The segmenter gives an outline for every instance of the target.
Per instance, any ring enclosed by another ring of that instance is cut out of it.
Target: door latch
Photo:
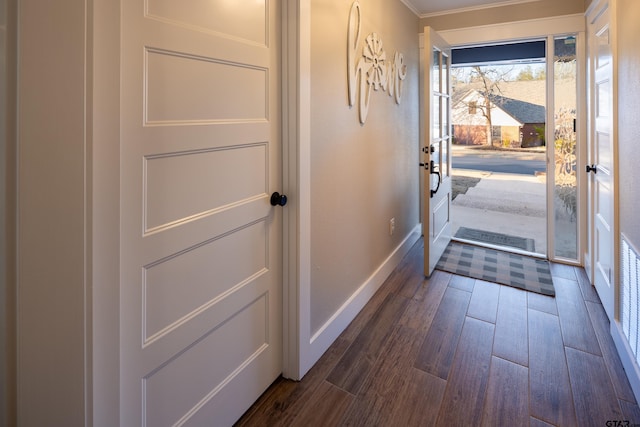
[[[431,145],[428,147],[426,147],[426,146],[422,148],[422,152],[425,153],[429,152],[430,153],[434,153],[435,151],[435,146]]]

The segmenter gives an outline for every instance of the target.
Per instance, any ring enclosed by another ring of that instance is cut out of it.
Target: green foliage
[[[544,68],[540,67],[536,67],[535,73],[532,66],[528,65],[519,72],[515,78],[516,81],[525,81],[542,80],[546,80],[546,72]]]
[[[543,145],[546,145],[545,132],[546,134],[545,126],[534,126],[534,130],[539,139],[542,141]]]
[[[527,67],[520,71],[516,78],[516,80],[521,81],[529,81],[534,80],[534,75],[531,66],[527,66]]]

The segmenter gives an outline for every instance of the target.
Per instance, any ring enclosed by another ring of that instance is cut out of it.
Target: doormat
[[[455,274],[506,285],[525,290],[551,296],[555,296],[551,273],[548,261],[526,256],[455,242],[450,242],[436,266],[437,269]]]
[[[528,252],[535,252],[535,243],[534,239],[515,236],[499,233],[481,230],[464,227],[460,227],[455,234],[455,237],[472,241],[492,244],[494,245],[512,247],[524,250]]]

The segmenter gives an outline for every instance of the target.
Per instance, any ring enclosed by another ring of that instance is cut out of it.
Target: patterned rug
[[[553,284],[548,261],[516,254],[454,242],[450,242],[443,255],[435,267],[440,270],[481,280],[498,283],[550,296],[556,296]]]

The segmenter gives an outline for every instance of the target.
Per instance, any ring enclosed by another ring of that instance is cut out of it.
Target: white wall
[[[638,211],[640,207],[640,178],[637,172],[637,168],[640,157],[638,150],[638,138],[640,134],[635,123],[640,112],[640,83],[637,79],[637,71],[640,66],[640,52],[638,52],[637,43],[640,33],[637,22],[640,17],[640,3],[635,0],[618,0],[613,3],[613,11],[618,12],[611,18],[615,51],[614,70],[617,88],[615,102],[617,102],[617,162],[618,184],[617,198],[619,230],[626,238],[627,242],[637,250],[640,250],[640,221],[638,221]],[[640,369],[637,362],[636,352],[630,345],[625,333],[628,329],[621,324],[624,308],[619,306],[620,318],[611,323],[611,332],[618,351],[636,398],[640,398]],[[623,275],[621,266],[615,265],[619,270],[620,282],[617,286],[622,289],[635,289],[629,275]],[[619,252],[618,259],[624,259],[621,246],[613,249]],[[629,307],[632,313],[638,307]]]
[[[120,328],[119,309],[119,232],[120,192],[119,170],[120,156],[120,93],[117,89],[120,85],[120,2],[109,0],[93,0],[91,36],[93,44],[90,48],[92,52],[90,63],[92,79],[88,103],[91,107],[91,121],[90,150],[87,154],[88,173],[91,177],[92,195],[89,208],[91,243],[91,252],[92,342],[92,357],[93,427],[119,426],[119,332]]]
[[[15,229],[14,222],[15,166],[12,160],[15,156],[15,110],[14,106],[15,85],[15,0],[0,0],[0,426],[7,427],[15,424],[15,322],[14,250],[13,252]]]
[[[85,359],[87,326],[84,309],[89,290],[85,286],[85,238],[86,234],[85,202],[86,178],[85,171],[86,137],[85,132],[86,2],[82,0],[47,2],[36,0],[21,0],[18,5],[18,137],[18,204],[17,329],[18,333],[17,406],[19,426],[65,425],[70,426],[84,425],[86,407],[85,402]]]
[[[6,273],[7,263],[7,224],[6,219],[7,207],[7,154],[7,110],[8,102],[6,91],[8,85],[7,74],[7,0],[0,0],[0,97],[0,130],[2,130],[0,134],[0,343],[1,347],[0,356],[0,426],[5,426],[9,423],[6,417],[8,405],[8,395],[10,391],[7,385],[9,371],[8,362],[12,347],[7,336],[9,319],[7,314],[9,309],[8,300],[8,278]]]
[[[361,54],[365,37],[374,31],[381,37],[388,60],[397,51],[404,54],[408,70],[400,106],[384,91],[373,92],[366,124],[361,125],[358,118],[358,107],[348,107],[347,66],[347,29],[352,1],[312,0],[311,7],[311,334],[316,333],[371,276],[419,223],[418,190],[419,163],[418,44],[418,18],[401,3],[384,0],[361,2],[362,23],[361,38],[358,50]],[[396,226],[393,236],[389,236],[389,221],[393,216]]]
[[[619,166],[620,230],[636,249],[640,250],[640,220],[637,215],[640,210],[640,174],[638,169],[640,162],[640,152],[639,148],[640,134],[637,124],[637,119],[640,115],[640,82],[638,78],[638,71],[640,67],[640,52],[637,44],[640,39],[640,27],[638,23],[640,16],[640,3],[636,0],[618,0],[618,104],[618,134]]]

